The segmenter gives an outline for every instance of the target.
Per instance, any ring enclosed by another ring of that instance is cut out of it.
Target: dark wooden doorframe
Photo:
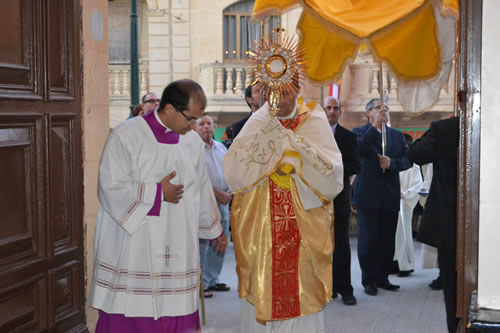
[[[464,332],[467,319],[471,293],[477,289],[478,273],[478,242],[479,220],[480,142],[481,100],[481,51],[482,29],[482,0],[460,0],[459,55],[458,95],[459,99],[459,114],[461,119],[458,170],[457,227],[457,258],[456,262],[458,275],[457,288],[457,316],[461,318],[459,332]]]
[[[0,2],[0,103],[0,332],[72,332],[89,332],[86,326],[83,224],[82,102],[81,59],[81,0],[12,0]]]

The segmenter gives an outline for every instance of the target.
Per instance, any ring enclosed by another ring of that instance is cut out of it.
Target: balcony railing
[[[208,97],[220,97],[241,99],[247,86],[250,84],[250,78],[246,71],[251,67],[247,64],[229,63],[217,63],[206,64],[200,64],[200,82]]]
[[[344,105],[344,111],[353,112],[360,112],[364,114],[366,103],[372,98],[377,98],[380,96],[379,92],[380,88],[379,83],[380,67],[376,64],[372,62],[356,62],[349,65],[349,69],[345,71],[342,83],[340,96]],[[398,102],[397,87],[397,81],[383,65],[383,82],[384,94],[391,112],[403,112],[403,106]],[[454,82],[452,73],[448,84],[441,93],[439,102],[431,108],[431,111],[446,112],[452,112],[454,103]]]
[[[130,64],[109,64],[109,94],[112,99],[128,99],[130,96]],[[139,66],[139,78],[140,96],[142,96],[149,91],[149,81],[148,62],[142,62]]]

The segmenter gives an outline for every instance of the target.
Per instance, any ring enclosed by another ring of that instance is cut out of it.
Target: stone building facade
[[[247,64],[244,58],[244,48],[251,44],[252,30],[259,29],[267,35],[273,24],[280,23],[290,35],[295,34],[297,22],[300,16],[300,9],[293,10],[276,19],[253,25],[249,22],[254,0],[143,0],[139,0],[139,10],[140,86],[141,96],[147,92],[161,93],[164,87],[171,81],[182,78],[191,78],[201,83],[208,97],[207,112],[213,116],[218,126],[223,128],[245,116],[249,111],[243,97],[248,80],[246,76]],[[110,126],[113,127],[128,117],[130,100],[129,91],[129,58],[129,0],[114,0],[109,2],[110,78],[109,84],[110,102]],[[341,121],[349,129],[366,122],[364,106],[368,100],[378,95],[378,68],[369,55],[360,55],[346,69],[341,83],[340,96],[344,111]],[[421,115],[406,114],[397,100],[395,82],[384,69],[384,84],[389,98],[387,102],[391,110],[391,123],[393,127],[409,129],[422,129],[427,127],[431,121],[449,116],[454,110],[454,73],[448,86],[443,89],[439,103],[428,112]],[[321,102],[322,98],[328,96],[329,87],[316,85],[307,82],[302,89],[302,94],[306,99]]]

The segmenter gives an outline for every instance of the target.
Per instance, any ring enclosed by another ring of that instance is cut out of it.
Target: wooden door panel
[[[48,39],[48,55],[47,60],[49,96],[50,100],[74,100],[74,83],[75,71],[73,58],[74,56],[74,49],[75,37],[71,20],[72,16],[67,13],[72,13],[74,9],[71,1],[63,0],[53,0],[44,2],[47,6],[48,18],[47,23],[49,32]]]
[[[71,328],[82,322],[83,315],[80,310],[80,305],[83,300],[81,298],[80,288],[82,275],[80,268],[80,262],[74,261],[68,263],[63,266],[59,267],[55,270],[50,271],[49,276],[50,277],[49,294],[54,296],[50,298],[49,307],[51,322],[49,326],[56,327],[58,332],[67,332]]]
[[[41,221],[43,207],[40,203],[42,196],[41,184],[39,175],[42,171],[42,139],[43,117],[40,113],[0,113],[0,219],[2,226],[0,233],[0,332],[41,332],[45,330],[47,319],[47,310],[40,305],[46,302],[46,279],[43,273],[45,265],[43,246],[43,235]]]
[[[8,64],[23,65],[24,61],[23,42],[22,19],[23,5],[21,0],[16,0],[11,2],[11,11],[4,11],[0,12],[0,21],[3,27],[9,27],[9,34],[2,39],[0,45],[3,51],[0,55],[0,62]],[[29,19],[31,15],[28,14],[26,18]]]
[[[31,257],[41,255],[37,245],[41,242],[37,236],[39,229],[38,221],[41,214],[39,202],[40,198],[40,187],[37,174],[40,170],[41,161],[40,156],[41,149],[40,142],[36,139],[40,136],[42,123],[40,115],[4,115],[0,114],[0,160],[7,163],[0,163],[0,183],[2,187],[0,194],[0,221],[4,222],[0,231],[0,262],[8,266],[9,262],[34,259]]]
[[[8,98],[41,99],[40,72],[38,69],[40,65],[40,53],[39,51],[40,31],[34,28],[38,26],[35,17],[37,10],[37,2],[26,0],[10,0],[0,2],[0,30],[2,33],[2,38],[0,38],[0,60],[0,98]]]
[[[0,299],[0,332],[42,332],[46,331],[47,325],[47,310],[45,306],[40,306],[42,301],[46,301],[45,282],[42,274],[38,274],[20,283],[13,284],[7,289],[0,289],[1,298]]]
[[[73,118],[57,117],[53,117],[51,123],[49,142],[50,147],[49,152],[49,170],[51,179],[50,192],[50,213],[51,243],[54,248],[67,246],[72,244],[71,234],[72,224],[73,198],[72,194],[75,189],[72,186],[72,164],[74,153],[71,145],[72,134]]]
[[[0,129],[0,154],[5,159],[11,162],[0,164],[0,182],[6,186],[11,191],[2,191],[0,194],[0,219],[3,221],[11,221],[11,223],[4,224],[0,230],[0,241],[4,241],[11,238],[20,236],[29,232],[30,234],[29,225],[32,220],[30,202],[35,201],[30,198],[31,186],[29,171],[30,163],[32,156],[30,153],[29,130],[25,129]],[[6,135],[8,140],[2,140]],[[17,141],[12,136],[16,137]],[[17,171],[23,171],[22,173]]]

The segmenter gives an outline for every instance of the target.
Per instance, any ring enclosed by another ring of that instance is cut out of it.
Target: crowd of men
[[[212,292],[227,291],[231,288],[219,279],[229,238],[234,242],[238,279],[238,292],[241,299],[241,332],[324,332],[323,308],[331,299],[339,296],[346,306],[357,304],[351,280],[351,256],[349,240],[349,224],[352,206],[356,208],[358,233],[358,253],[364,293],[376,297],[379,288],[397,292],[401,287],[389,282],[394,260],[398,261],[400,276],[408,276],[414,267],[411,219],[423,185],[419,165],[433,163],[434,174],[422,222],[422,242],[437,248],[446,306],[449,332],[455,332],[458,321],[455,315],[456,289],[454,223],[456,188],[456,150],[458,146],[458,118],[433,123],[427,133],[413,144],[399,131],[388,126],[390,110],[375,98],[366,105],[367,124],[350,131],[340,125],[341,107],[339,100],[329,96],[324,102],[324,110],[317,102],[307,103],[294,91],[282,94],[276,117],[271,116],[265,91],[252,84],[246,89],[245,99],[251,110],[245,118],[230,127],[232,136],[227,146],[213,139],[215,123],[204,111],[207,101],[202,88],[193,80],[179,80],[168,84],[160,100],[154,92],[146,94],[134,112],[134,116],[111,131],[104,149],[99,172],[99,208],[95,244],[95,265],[89,303],[100,312],[96,332],[199,332],[198,300],[201,268],[205,297],[213,297]],[[384,153],[381,144],[383,127],[388,138]]]

